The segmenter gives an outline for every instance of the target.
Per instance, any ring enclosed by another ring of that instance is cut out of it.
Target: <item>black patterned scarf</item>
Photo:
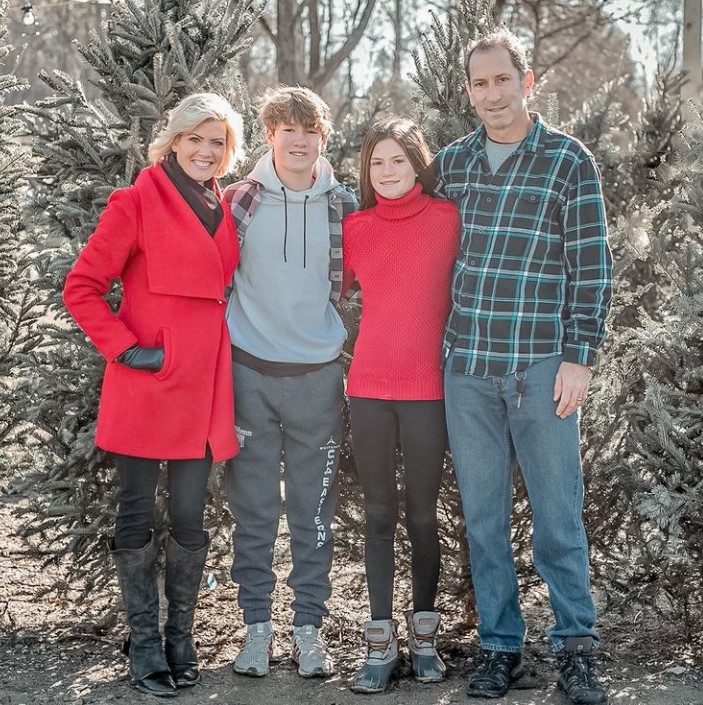
[[[213,190],[214,178],[204,186],[189,177],[178,163],[175,152],[169,152],[161,162],[164,171],[204,226],[210,235],[214,236],[224,215],[221,204]]]

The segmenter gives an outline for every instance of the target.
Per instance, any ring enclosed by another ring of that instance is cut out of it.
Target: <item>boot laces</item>
[[[389,639],[390,640],[379,642],[380,641],[367,642],[367,658],[381,660],[387,656],[393,640]]]

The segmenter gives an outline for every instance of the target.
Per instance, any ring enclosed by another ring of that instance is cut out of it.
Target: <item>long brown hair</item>
[[[376,198],[370,177],[370,164],[374,149],[379,142],[388,139],[394,140],[403,150],[410,162],[415,172],[420,175],[417,180],[423,184],[423,192],[433,195],[433,184],[426,168],[430,164],[432,157],[421,131],[415,122],[406,116],[398,115],[391,115],[373,125],[365,136],[361,146],[360,161],[360,190],[361,198],[360,209],[364,210],[376,206]]]

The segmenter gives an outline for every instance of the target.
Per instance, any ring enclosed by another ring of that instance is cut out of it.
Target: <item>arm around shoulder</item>
[[[343,218],[359,210],[359,200],[356,193],[350,188],[340,183],[337,191],[342,204]]]

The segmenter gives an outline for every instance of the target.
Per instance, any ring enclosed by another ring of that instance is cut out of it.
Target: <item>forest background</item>
[[[322,93],[335,111],[337,129],[327,151],[340,179],[355,187],[360,139],[373,120],[390,111],[409,113],[420,122],[434,151],[477,125],[463,90],[462,55],[465,42],[504,22],[525,40],[538,81],[533,107],[592,149],[601,168],[616,266],[616,294],[609,323],[611,334],[599,361],[583,416],[582,444],[588,495],[585,513],[600,610],[625,630],[659,640],[682,668],[700,668],[703,657],[703,252],[702,120],[699,105],[682,103],[680,63],[681,6],[674,0],[465,0],[461,2],[401,0],[279,0],[260,5],[250,0],[43,1],[31,8],[38,24],[23,24],[29,5],[0,2],[0,377],[0,481],[16,534],[25,542],[21,553],[40,570],[60,566],[41,586],[43,593],[81,605],[81,615],[91,615],[96,633],[111,633],[115,620],[114,577],[103,542],[116,512],[112,463],[92,443],[103,361],[68,318],[60,299],[63,278],[93,228],[111,190],[129,184],[145,162],[145,148],[168,108],[189,91],[209,89],[225,93],[245,117],[249,157],[240,174],[261,154],[261,134],[255,118],[255,97],[276,82],[305,84]],[[441,503],[443,558],[442,608],[467,635],[475,622],[460,506],[449,459]],[[338,520],[338,554],[359,567],[362,560],[360,494],[348,440],[345,446]],[[529,506],[517,474],[514,541],[522,591],[533,600],[542,587],[531,565]],[[208,522],[213,538],[210,584],[227,582],[230,521],[214,472]],[[408,577],[407,540],[401,528],[399,583]],[[351,332],[347,354],[351,355],[358,310],[352,304],[343,310]],[[17,623],[6,605],[1,627],[16,640]],[[364,596],[361,588],[355,619],[364,619]]]

